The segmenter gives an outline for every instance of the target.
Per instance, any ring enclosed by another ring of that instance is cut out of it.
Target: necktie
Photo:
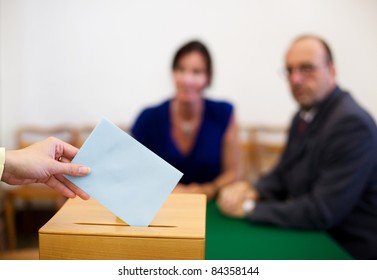
[[[308,125],[308,122],[304,120],[304,119],[300,117],[299,122],[298,120],[297,131],[298,135],[303,135]]]

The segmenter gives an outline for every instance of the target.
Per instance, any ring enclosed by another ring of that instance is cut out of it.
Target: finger
[[[235,190],[231,192],[230,191],[225,202],[228,208],[233,208],[237,207],[240,203],[242,203],[244,199],[244,195],[242,191],[240,192],[239,190]]]
[[[225,215],[229,215],[229,207],[226,202],[227,201],[221,200],[217,200],[217,206],[221,213],[223,213]]]
[[[58,160],[61,155],[70,160],[72,160],[79,150],[77,147],[72,146],[72,145],[54,137],[50,137],[45,141],[49,141],[51,146],[54,147],[53,155],[53,159],[54,158]]]
[[[72,161],[62,156],[59,156],[61,157],[57,158],[58,161],[64,163],[69,163]]]
[[[225,205],[232,205],[236,199],[237,194],[236,193],[233,189],[235,188],[227,188],[229,189],[224,189],[221,194],[221,200],[224,206]]]
[[[219,207],[224,208],[227,206],[228,202],[229,199],[226,191],[224,190],[219,194],[217,202]]]
[[[62,156],[61,155],[58,159],[59,162],[67,164],[66,167],[68,168],[66,173],[64,173],[62,174],[73,176],[79,176],[88,175],[90,172],[90,168],[86,166],[77,164],[71,164],[71,160]],[[56,174],[58,174],[57,172]]]
[[[79,150],[79,149],[75,147],[68,143],[62,141],[63,151],[62,156],[70,160],[71,161],[75,156]]]
[[[56,162],[56,163],[52,168],[52,175],[59,174],[63,174],[71,176],[84,176],[89,174],[90,172],[90,168],[86,166],[77,164],[73,164],[69,162]],[[63,158],[60,160],[65,161],[67,159]]]
[[[52,176],[44,183],[47,185],[64,196],[70,198],[75,198],[76,196],[76,195],[73,191],[68,188],[53,176]]]
[[[63,176],[61,175],[57,175],[56,177],[65,187],[69,189],[82,199],[86,200],[90,198],[89,194],[88,194],[84,191],[74,184],[69,180]]]

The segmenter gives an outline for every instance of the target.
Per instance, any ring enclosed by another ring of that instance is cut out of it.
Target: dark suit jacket
[[[377,259],[377,129],[374,121],[355,101],[350,95],[337,87],[331,95],[319,105],[316,115],[303,135],[299,136],[296,131],[299,116],[297,113],[293,119],[289,134],[287,146],[278,165],[272,172],[257,183],[256,188],[260,191],[262,199],[248,219],[253,222],[265,223],[290,228],[326,230],[357,259]]]

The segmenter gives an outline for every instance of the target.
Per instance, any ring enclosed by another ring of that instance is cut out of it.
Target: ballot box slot
[[[75,224],[79,225],[98,226],[118,226],[129,227],[129,225],[128,224],[124,224],[112,223],[114,224],[109,223],[103,224],[105,223],[99,223],[81,222],[77,222],[73,224]],[[147,227],[162,228],[175,228],[178,226],[164,225],[150,225]]]

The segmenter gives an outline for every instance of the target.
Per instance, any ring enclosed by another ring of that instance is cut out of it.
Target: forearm
[[[205,194],[207,197],[207,201],[211,200],[216,194],[217,193],[217,189],[215,185],[209,182],[210,183],[204,183],[200,184],[196,183],[192,183],[187,185],[182,184],[178,184],[173,191],[175,193],[194,193]]]
[[[232,116],[224,138],[222,150],[221,165],[221,172],[212,182],[220,189],[241,179],[242,170],[241,157],[241,153],[240,146],[238,138],[238,128],[235,120],[235,116],[233,114]]]
[[[220,176],[215,178],[214,180],[202,183],[191,183],[186,185],[182,184],[178,184],[176,188],[175,187],[174,192],[179,193],[201,193],[206,195],[207,196],[207,200],[211,200],[216,196],[220,189],[229,184],[233,182],[235,182],[235,177],[230,174],[221,174]]]
[[[207,199],[210,200],[217,196],[218,192],[223,188],[239,180],[240,179],[240,175],[238,171],[236,169],[232,169],[222,173],[212,181],[200,184],[200,188],[201,192],[206,194],[207,195]]]
[[[223,188],[223,187],[233,183],[241,179],[240,172],[235,168],[226,171],[222,173],[214,179],[211,183],[212,183],[219,189]]]
[[[326,217],[325,209],[321,207],[320,203],[317,203],[308,197],[302,197],[302,198],[289,201],[267,200],[269,201],[259,201],[252,213],[247,216],[248,220],[255,223],[259,223],[277,226],[279,227],[299,229],[320,230],[325,230],[333,226]]]
[[[256,190],[260,195],[261,198],[266,199],[281,199],[285,198],[285,196],[286,192],[285,192],[280,179],[278,167],[268,174],[260,179],[256,182],[255,182],[254,186]]]

